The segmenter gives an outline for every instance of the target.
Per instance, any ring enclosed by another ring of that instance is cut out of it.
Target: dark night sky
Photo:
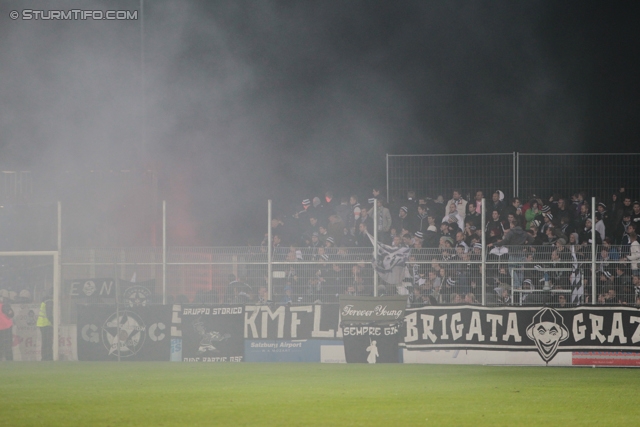
[[[28,8],[49,10],[78,8],[79,2],[0,1],[0,165],[7,170],[28,169],[54,172],[71,168],[155,168],[161,172],[172,223],[192,224],[186,232],[173,234],[174,243],[221,244],[256,235],[254,222],[266,223],[266,199],[273,198],[281,208],[329,188],[342,195],[357,190],[367,194],[372,183],[383,183],[385,153],[566,152],[638,152],[635,142],[640,131],[637,66],[640,55],[637,21],[639,2],[514,1],[258,1],[144,2],[144,99],[142,87],[140,21],[11,21],[8,11]],[[139,10],[138,1],[82,2],[83,9]],[[142,141],[142,121],[146,115],[146,140]]]

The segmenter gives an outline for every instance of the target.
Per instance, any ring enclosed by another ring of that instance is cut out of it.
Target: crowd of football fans
[[[640,226],[640,203],[620,188],[607,200],[599,200],[595,212],[591,212],[590,197],[580,191],[569,196],[554,194],[547,197],[506,198],[501,190],[486,195],[482,190],[464,196],[460,190],[453,189],[450,197],[425,197],[412,191],[387,203],[384,188],[374,188],[365,198],[352,195],[338,199],[330,192],[303,200],[295,211],[275,214],[271,222],[271,243],[266,232],[261,246],[248,249],[257,262],[247,264],[239,274],[228,279],[226,288],[201,290],[190,298],[182,294],[174,300],[184,303],[337,303],[340,295],[374,295],[375,272],[372,265],[374,238],[390,249],[411,247],[402,283],[389,283],[380,279],[375,293],[379,295],[406,294],[410,305],[461,303],[476,304],[483,302],[492,305],[540,305],[571,306],[594,303],[640,305],[640,246],[637,231]],[[26,290],[13,289],[6,279],[0,297],[12,302],[29,302],[31,297]],[[267,293],[266,255],[271,244],[273,265],[272,296]],[[592,293],[592,244],[594,236],[596,245],[596,292]],[[486,255],[483,276],[482,252]],[[486,246],[483,251],[483,229]]]
[[[543,198],[534,195],[524,200],[518,197],[507,200],[501,190],[491,193],[482,206],[483,190],[464,198],[460,190],[454,189],[449,200],[440,195],[434,198],[416,196],[414,191],[388,204],[382,188],[374,188],[370,196],[362,200],[356,194],[336,200],[331,192],[302,201],[300,208],[290,215],[276,215],[271,223],[273,260],[290,262],[283,278],[274,289],[280,302],[335,302],[339,294],[369,295],[373,293],[373,270],[368,260],[350,265],[336,262],[349,260],[354,248],[361,248],[361,254],[372,248],[374,234],[380,243],[393,247],[409,246],[411,251],[404,282],[400,285],[380,284],[378,294],[407,294],[411,305],[451,303],[480,303],[482,296],[482,229],[486,239],[486,304],[543,304],[570,306],[591,303],[591,268],[593,228],[597,247],[596,303],[640,305],[640,245],[636,231],[640,224],[640,203],[631,198],[622,187],[608,200],[598,201],[596,211],[591,213],[591,201],[584,192],[578,192],[568,197],[556,194]],[[321,266],[313,265],[313,277],[308,277],[309,265],[301,266],[306,261],[319,261]],[[269,245],[265,234],[263,248]],[[487,219],[482,223],[483,209]]]

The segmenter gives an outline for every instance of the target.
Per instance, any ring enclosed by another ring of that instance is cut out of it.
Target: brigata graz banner
[[[189,305],[182,305],[179,324],[174,321],[174,327],[181,327],[182,345],[182,360],[188,362],[242,362],[244,354],[244,340],[243,333],[244,309],[243,305],[231,306]]]
[[[77,305],[77,322],[78,360],[85,361],[104,361],[109,360],[136,361],[168,361],[170,356],[170,344],[171,306],[154,306],[127,308],[120,306],[118,310],[115,305],[97,304]]]
[[[292,306],[246,305],[244,317],[244,338],[249,339],[328,339],[340,337],[340,332],[338,328],[339,317],[337,305],[323,305],[317,304],[313,305]]]
[[[461,306],[431,306],[406,310],[405,318],[406,330],[404,338],[404,345],[408,350],[463,349],[504,350],[517,351],[537,351],[544,362],[550,362],[559,351],[615,350],[632,351],[640,350],[640,310],[624,306],[585,306],[569,309],[509,307],[497,308]]]

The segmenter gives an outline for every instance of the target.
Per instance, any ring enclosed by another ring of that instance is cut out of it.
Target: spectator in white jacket
[[[463,199],[459,189],[453,189],[453,197],[447,204],[448,207],[453,203],[456,205],[457,211],[459,215],[462,219],[462,224],[464,224],[464,220],[466,215],[467,209],[467,201]]]
[[[629,237],[630,244],[630,248],[629,255],[625,258],[631,262],[632,275],[636,275],[640,274],[639,268],[640,252],[640,243],[638,242],[638,238],[634,224],[632,224],[627,227],[627,233]]]
[[[450,202],[448,206],[449,208],[447,214],[442,218],[442,223],[455,223],[458,225],[459,229],[464,230],[464,219],[460,215],[457,208],[457,204]]]
[[[595,226],[596,232],[600,233],[601,240],[604,241],[606,236],[605,237],[606,229],[605,224],[603,220],[602,219],[602,215],[600,212],[596,212],[595,215],[596,222]]]

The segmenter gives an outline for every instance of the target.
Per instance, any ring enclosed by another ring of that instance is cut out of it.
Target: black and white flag
[[[582,272],[577,268],[572,274],[570,278],[572,288],[571,305],[578,305],[583,304],[584,300],[584,286]]]
[[[405,246],[399,247],[394,247],[377,242],[377,258],[372,264],[375,270],[384,281],[390,284],[397,285],[401,284],[405,275],[405,266],[409,258],[411,252],[410,248]],[[371,235],[368,235],[374,245],[376,245]]]

